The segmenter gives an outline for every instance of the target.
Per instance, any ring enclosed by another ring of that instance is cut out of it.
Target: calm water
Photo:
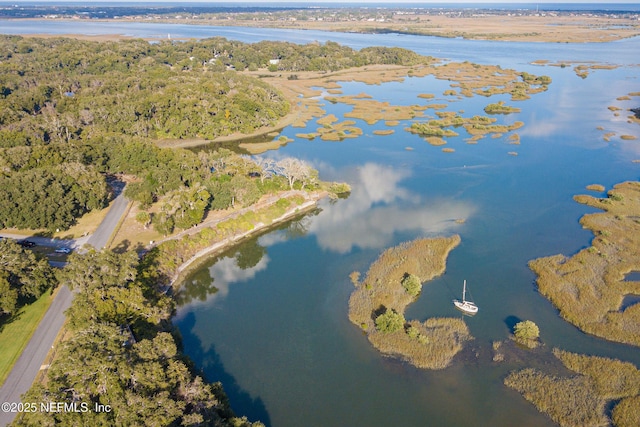
[[[318,167],[324,179],[348,180],[354,188],[349,199],[323,204],[320,212],[248,242],[244,247],[210,262],[186,280],[183,303],[176,318],[188,353],[211,379],[224,381],[236,411],[275,426],[384,426],[553,425],[515,393],[501,385],[508,371],[528,366],[546,366],[551,348],[622,358],[640,364],[640,350],[587,336],[561,320],[552,306],[536,292],[528,260],[557,253],[572,254],[589,244],[592,235],[577,223],[581,215],[595,210],[575,203],[571,196],[586,192],[585,185],[599,182],[609,189],[617,182],[638,179],[640,166],[631,162],[640,156],[638,141],[603,140],[604,131],[640,135],[639,127],[614,116],[607,106],[635,107],[639,102],[619,101],[615,98],[640,89],[638,67],[594,71],[583,81],[570,68],[529,66],[532,59],[592,60],[625,64],[632,60],[628,51],[638,49],[637,40],[586,47],[551,44],[475,43],[459,40],[406,39],[406,46],[428,54],[433,42],[443,57],[493,63],[553,77],[550,91],[516,104],[523,112],[501,119],[525,121],[519,146],[509,145],[505,138],[481,140],[477,145],[468,145],[462,137],[448,140],[455,153],[445,153],[403,130],[410,122],[399,125],[392,136],[374,136],[372,131],[386,127],[381,123],[371,126],[358,122],[365,132],[362,137],[337,143],[298,139],[274,154],[303,157]],[[466,278],[481,313],[465,320],[476,339],[448,370],[437,372],[422,371],[379,355],[347,317],[347,303],[352,287],[347,276],[353,269],[363,273],[384,248],[417,236],[459,233],[463,243],[450,254],[446,274],[426,285],[420,298],[407,312],[408,319],[458,315],[449,301],[460,293],[462,280]],[[418,93],[443,93],[449,83],[426,77],[373,86],[350,82],[342,85],[345,94],[367,93],[377,99],[403,105],[419,103]],[[506,339],[515,320],[531,319],[539,325],[545,347],[530,357],[497,364],[491,361],[491,341]],[[506,98],[498,97],[453,101],[448,110],[464,110],[465,116],[482,113],[484,105]],[[350,107],[326,103],[327,112],[342,116]],[[294,139],[296,133],[316,130],[315,122],[306,129],[285,129],[282,133]],[[387,44],[389,36],[369,37],[369,44]],[[466,218],[464,225],[454,223],[455,218]]]
[[[401,123],[391,136],[374,136],[373,130],[386,128],[382,123],[370,126],[358,121],[365,135],[338,143],[298,139],[270,155],[302,157],[317,166],[323,179],[346,180],[354,187],[349,199],[323,203],[318,212],[265,234],[208,263],[187,278],[175,322],[183,334],[185,350],[210,380],[223,382],[235,411],[275,427],[288,426],[539,426],[554,425],[517,394],[501,384],[507,372],[529,366],[546,366],[551,348],[622,358],[640,365],[640,350],[584,335],[558,317],[555,309],[537,293],[528,260],[557,253],[572,254],[589,244],[592,235],[578,224],[579,217],[594,210],[571,200],[574,194],[587,193],[584,186],[598,182],[609,189],[616,183],[640,178],[640,142],[620,140],[619,134],[640,135],[640,127],[614,115],[607,107],[615,105],[625,109],[640,106],[640,98],[620,102],[616,98],[640,90],[640,70],[636,64],[640,39],[597,45],[476,42],[391,35],[369,36],[316,32],[129,24],[124,27],[98,25],[91,30],[146,36],[148,31],[175,36],[207,37],[217,35],[248,41],[271,39],[306,41],[331,39],[357,48],[369,45],[401,46],[438,57],[492,64],[553,77],[549,91],[519,103],[500,96],[451,101],[448,111],[464,110],[465,117],[482,113],[483,106],[503,99],[523,112],[498,119],[505,122],[521,120],[527,125],[518,131],[522,145],[510,145],[506,138],[486,138],[471,146],[464,141],[465,135],[447,140],[456,153],[445,153],[403,130],[410,122]],[[419,300],[408,309],[407,319],[458,315],[450,300],[460,294],[464,278],[481,310],[477,316],[465,319],[475,339],[446,371],[422,371],[381,356],[347,318],[347,303],[352,287],[347,275],[354,270],[364,273],[383,249],[415,237],[459,233],[463,243],[450,254],[445,275],[425,285]],[[343,83],[344,94],[368,93],[376,99],[403,105],[436,102],[449,83],[426,77],[373,86],[351,82]],[[527,356],[496,365],[491,359],[491,341],[507,339],[511,325],[520,318],[537,322],[545,347]],[[555,61],[595,61],[623,65],[616,70],[594,70],[585,80],[576,76],[571,67],[535,67],[529,62],[540,59]],[[350,107],[325,103],[326,111],[341,117]],[[295,133],[315,131],[314,121],[305,129],[284,128],[283,134],[295,138]],[[0,32],[21,32],[17,24],[0,22]],[[436,101],[417,99],[418,93],[436,93]],[[59,24],[48,22],[37,30],[44,33]],[[607,143],[602,136],[609,131],[618,133]],[[91,32],[74,22],[77,32]],[[68,26],[58,32],[73,32]]]

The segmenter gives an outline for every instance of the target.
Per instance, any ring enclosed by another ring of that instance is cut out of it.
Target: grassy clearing
[[[10,371],[30,339],[54,298],[49,292],[45,292],[41,297],[32,304],[22,307],[15,316],[10,319],[8,323],[1,323],[0,326],[0,359],[0,385],[4,383]]]
[[[640,371],[631,363],[600,357],[582,355],[554,349],[554,354],[567,368],[576,374],[570,377],[550,375],[534,369],[526,369],[511,373],[505,380],[505,384],[521,393],[524,397],[561,426],[595,426],[610,425],[613,420],[613,426],[637,426],[640,419]],[[607,402],[618,401],[613,408],[612,421],[607,418],[606,411]]]
[[[462,348],[463,343],[471,338],[467,327],[463,320],[456,318],[431,318],[422,323],[416,320],[404,322],[404,312],[407,306],[414,301],[419,293],[419,289],[407,289],[406,282],[409,275],[415,275],[421,283],[444,273],[448,253],[460,243],[460,237],[456,235],[448,238],[420,239],[388,249],[372,264],[362,282],[358,282],[359,274],[353,272],[350,277],[356,288],[349,300],[349,320],[364,330],[370,342],[384,354],[403,359],[420,368],[429,369],[442,369],[448,366],[453,358]],[[400,319],[402,324],[400,328],[381,328],[381,322],[376,320],[382,315]]]
[[[615,186],[604,199],[584,195],[575,197],[576,201],[602,210],[605,212],[585,215],[579,220],[583,227],[592,230],[595,235],[591,246],[570,257],[556,255],[531,261],[528,266],[537,274],[537,285],[541,293],[557,307],[562,317],[585,332],[613,341],[640,346],[640,303],[621,309],[625,295],[640,294],[640,282],[623,280],[630,271],[640,271],[640,182],[626,182]]]

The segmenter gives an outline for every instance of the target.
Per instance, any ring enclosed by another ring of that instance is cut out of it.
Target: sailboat
[[[475,314],[478,312],[478,308],[473,301],[468,301],[465,299],[466,293],[466,280],[464,280],[463,285],[462,301],[456,299],[452,301],[456,308],[467,314]]]

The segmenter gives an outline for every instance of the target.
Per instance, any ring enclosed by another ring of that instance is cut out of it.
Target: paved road
[[[34,236],[26,237],[22,235],[7,233],[2,232],[0,236],[16,240],[26,240],[31,241],[40,246],[52,247],[57,248],[62,247],[73,248],[73,249],[82,247],[88,240],[90,236],[86,236],[75,239],[61,239],[44,237]]]
[[[14,366],[6,381],[0,389],[0,404],[4,402],[21,402],[20,396],[30,388],[65,320],[64,312],[71,304],[73,293],[64,285],[59,291],[32,337]],[[0,425],[9,425],[18,413],[7,413],[0,410]]]
[[[64,312],[71,304],[73,296],[67,287],[63,286],[58,292],[55,298],[25,349],[17,361],[7,379],[0,389],[0,405],[4,402],[21,402],[21,397],[31,386],[41,368],[50,349],[65,320]],[[116,226],[125,212],[129,201],[125,198],[121,190],[104,219],[94,234],[87,238],[86,242],[98,249],[102,249],[107,243]],[[12,422],[17,413],[6,413],[0,410],[0,426],[5,426]],[[57,245],[70,247],[71,243],[60,245],[60,242],[70,242],[57,240]],[[73,248],[78,244],[76,239]]]
[[[88,239],[87,243],[99,250],[103,248],[107,244],[110,237],[121,218],[125,212],[128,205],[128,201],[124,196],[124,192],[121,192],[114,200],[110,209],[105,217],[94,233]]]

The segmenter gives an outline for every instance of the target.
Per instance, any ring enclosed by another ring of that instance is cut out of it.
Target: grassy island
[[[507,386],[516,390],[526,399],[561,426],[599,426],[604,425],[625,426],[640,426],[640,371],[633,364],[609,358],[581,355],[555,349],[554,354],[571,373],[571,376],[550,375],[530,368],[510,373],[504,381]],[[611,402],[615,402],[610,420],[607,415],[607,406],[611,407]]]
[[[583,195],[574,197],[576,201],[605,211],[583,216],[580,223],[595,233],[591,246],[570,257],[558,255],[537,259],[530,262],[530,267],[537,275],[537,284],[540,292],[558,308],[562,317],[586,332],[610,340],[640,346],[640,303],[625,304],[625,298],[640,295],[640,281],[624,280],[628,273],[640,270],[640,238],[638,216],[640,209],[640,182],[626,182],[615,186],[604,199]]]
[[[423,322],[415,320],[405,321],[404,314],[406,307],[416,299],[421,290],[422,282],[432,279],[444,272],[448,253],[460,243],[460,237],[456,235],[447,238],[419,239],[385,250],[371,266],[362,282],[358,282],[359,274],[353,273],[352,278],[356,287],[349,300],[349,319],[365,331],[370,342],[385,355],[401,358],[420,368],[429,369],[442,369],[448,367],[453,357],[461,350],[463,342],[472,338],[463,320],[456,318],[431,318]]]

